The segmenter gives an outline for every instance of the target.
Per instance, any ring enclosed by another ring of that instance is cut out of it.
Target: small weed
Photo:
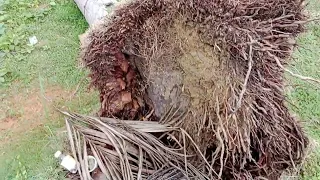
[[[0,84],[4,84],[5,82],[5,75],[8,73],[6,69],[5,68],[1,68],[3,69],[0,69]]]
[[[15,177],[14,178],[14,179],[19,180],[23,179],[27,179],[28,175],[27,174],[27,170],[25,165],[21,163],[23,162],[20,161],[20,155],[18,155],[14,161],[14,162],[18,164],[18,166]]]
[[[27,85],[36,80],[40,72],[51,84],[59,83],[66,87],[70,87],[78,83],[87,72],[77,68],[77,57],[79,46],[78,35],[82,33],[88,26],[76,5],[71,1],[59,1],[59,2],[43,0],[39,1],[23,0],[22,7],[16,5],[22,2],[15,0],[4,0],[12,2],[4,6],[3,12],[8,16],[4,22],[5,30],[4,35],[0,37],[0,48],[4,54],[4,62],[1,63],[8,73],[5,78],[6,86],[9,86],[13,82],[18,82],[22,84]],[[36,36],[39,42],[33,46],[28,45],[28,40],[30,36]],[[21,14],[19,18],[15,15]],[[14,19],[9,21],[12,16]]]
[[[20,0],[21,1],[13,0],[5,0],[0,6],[0,53],[1,59],[12,60],[19,62],[24,60],[28,54],[29,54],[36,48],[33,46],[28,44],[28,38],[30,35],[31,24],[35,22],[39,22],[43,21],[44,17],[48,15],[54,5],[50,5],[42,7],[40,5],[40,1]],[[10,72],[6,67],[6,62],[0,62],[0,68],[1,72],[6,71],[6,74],[0,73],[0,87],[11,82],[17,77],[15,72]],[[8,73],[8,77],[4,76]]]
[[[29,35],[29,28],[28,24],[43,19],[48,13],[51,9],[50,7],[38,10],[34,10],[39,6],[39,1],[33,1],[29,2],[25,0],[20,1],[12,0],[5,0],[2,6],[1,16],[0,21],[0,49],[6,54],[10,53],[14,55],[18,53],[21,54],[30,53],[33,49],[27,46],[27,38]]]

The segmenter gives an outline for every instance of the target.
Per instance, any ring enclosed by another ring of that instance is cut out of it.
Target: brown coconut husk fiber
[[[295,44],[294,38],[303,31],[306,18],[303,14],[303,0],[243,0],[237,1],[189,0],[136,0],[116,10],[113,16],[89,32],[88,43],[83,46],[82,60],[91,71],[92,85],[99,90],[101,103],[100,116],[128,119],[160,121],[171,126],[184,129],[191,137],[199,149],[186,141],[186,154],[193,154],[191,164],[212,179],[257,179],[261,178],[278,179],[284,170],[295,167],[303,158],[308,141],[296,119],[291,116],[285,104],[284,87],[284,67],[288,62]],[[199,156],[198,150],[204,155],[211,166],[206,165]],[[179,133],[171,133],[180,143],[184,139]],[[160,120],[170,110],[171,117]]]

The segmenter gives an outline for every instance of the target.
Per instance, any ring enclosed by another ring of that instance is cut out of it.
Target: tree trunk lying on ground
[[[113,7],[116,1],[114,0],[75,0],[75,2],[82,13],[86,19],[86,20],[90,26],[102,19],[108,14],[108,10],[106,9]]]
[[[158,121],[184,130],[191,136],[192,140],[174,132],[170,135],[175,141],[160,140],[169,147],[176,147],[184,143],[183,153],[194,156],[187,156],[188,161],[209,179],[253,179],[257,178],[278,179],[284,170],[295,167],[303,158],[308,141],[296,119],[291,116],[285,104],[284,87],[284,70],[282,65],[287,65],[295,43],[293,39],[304,30],[305,17],[302,13],[303,9],[303,0],[284,0],[224,1],[200,0],[189,1],[181,0],[136,0],[116,10],[114,14],[89,31],[82,45],[82,60],[90,70],[91,84],[99,90],[101,103],[100,116],[127,119]],[[204,156],[210,165],[201,161]]]

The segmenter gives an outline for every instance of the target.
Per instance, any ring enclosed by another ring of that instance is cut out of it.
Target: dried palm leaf
[[[182,133],[184,138],[191,138],[184,130],[153,122],[137,121],[126,121],[109,118],[100,118],[88,116],[67,112],[61,112],[67,117],[66,122],[70,144],[73,155],[79,163],[78,168],[80,179],[85,180],[92,179],[88,170],[88,163],[87,159],[88,155],[93,155],[97,160],[98,166],[103,174],[109,179],[121,180],[144,179],[158,179],[159,175],[165,177],[165,179],[187,179],[191,178],[202,179],[211,179],[200,169],[210,169],[210,165],[202,155],[206,168],[197,168],[191,164],[192,155],[187,154],[185,150],[184,144],[177,145],[174,139],[168,140],[173,142],[174,146],[165,145],[162,141],[151,133],[158,132],[165,134],[173,132],[176,133]]]

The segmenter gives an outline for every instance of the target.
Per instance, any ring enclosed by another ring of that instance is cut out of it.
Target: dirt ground
[[[57,116],[57,112],[56,114],[53,107],[54,102],[65,100],[68,96],[69,98],[71,93],[57,86],[49,87],[43,92],[39,89],[26,90],[14,95],[9,95],[1,99],[3,103],[0,106],[0,130],[1,144],[3,145],[14,140],[15,136],[19,136],[23,133],[28,132],[37,127],[43,125],[47,117],[52,117]]]

